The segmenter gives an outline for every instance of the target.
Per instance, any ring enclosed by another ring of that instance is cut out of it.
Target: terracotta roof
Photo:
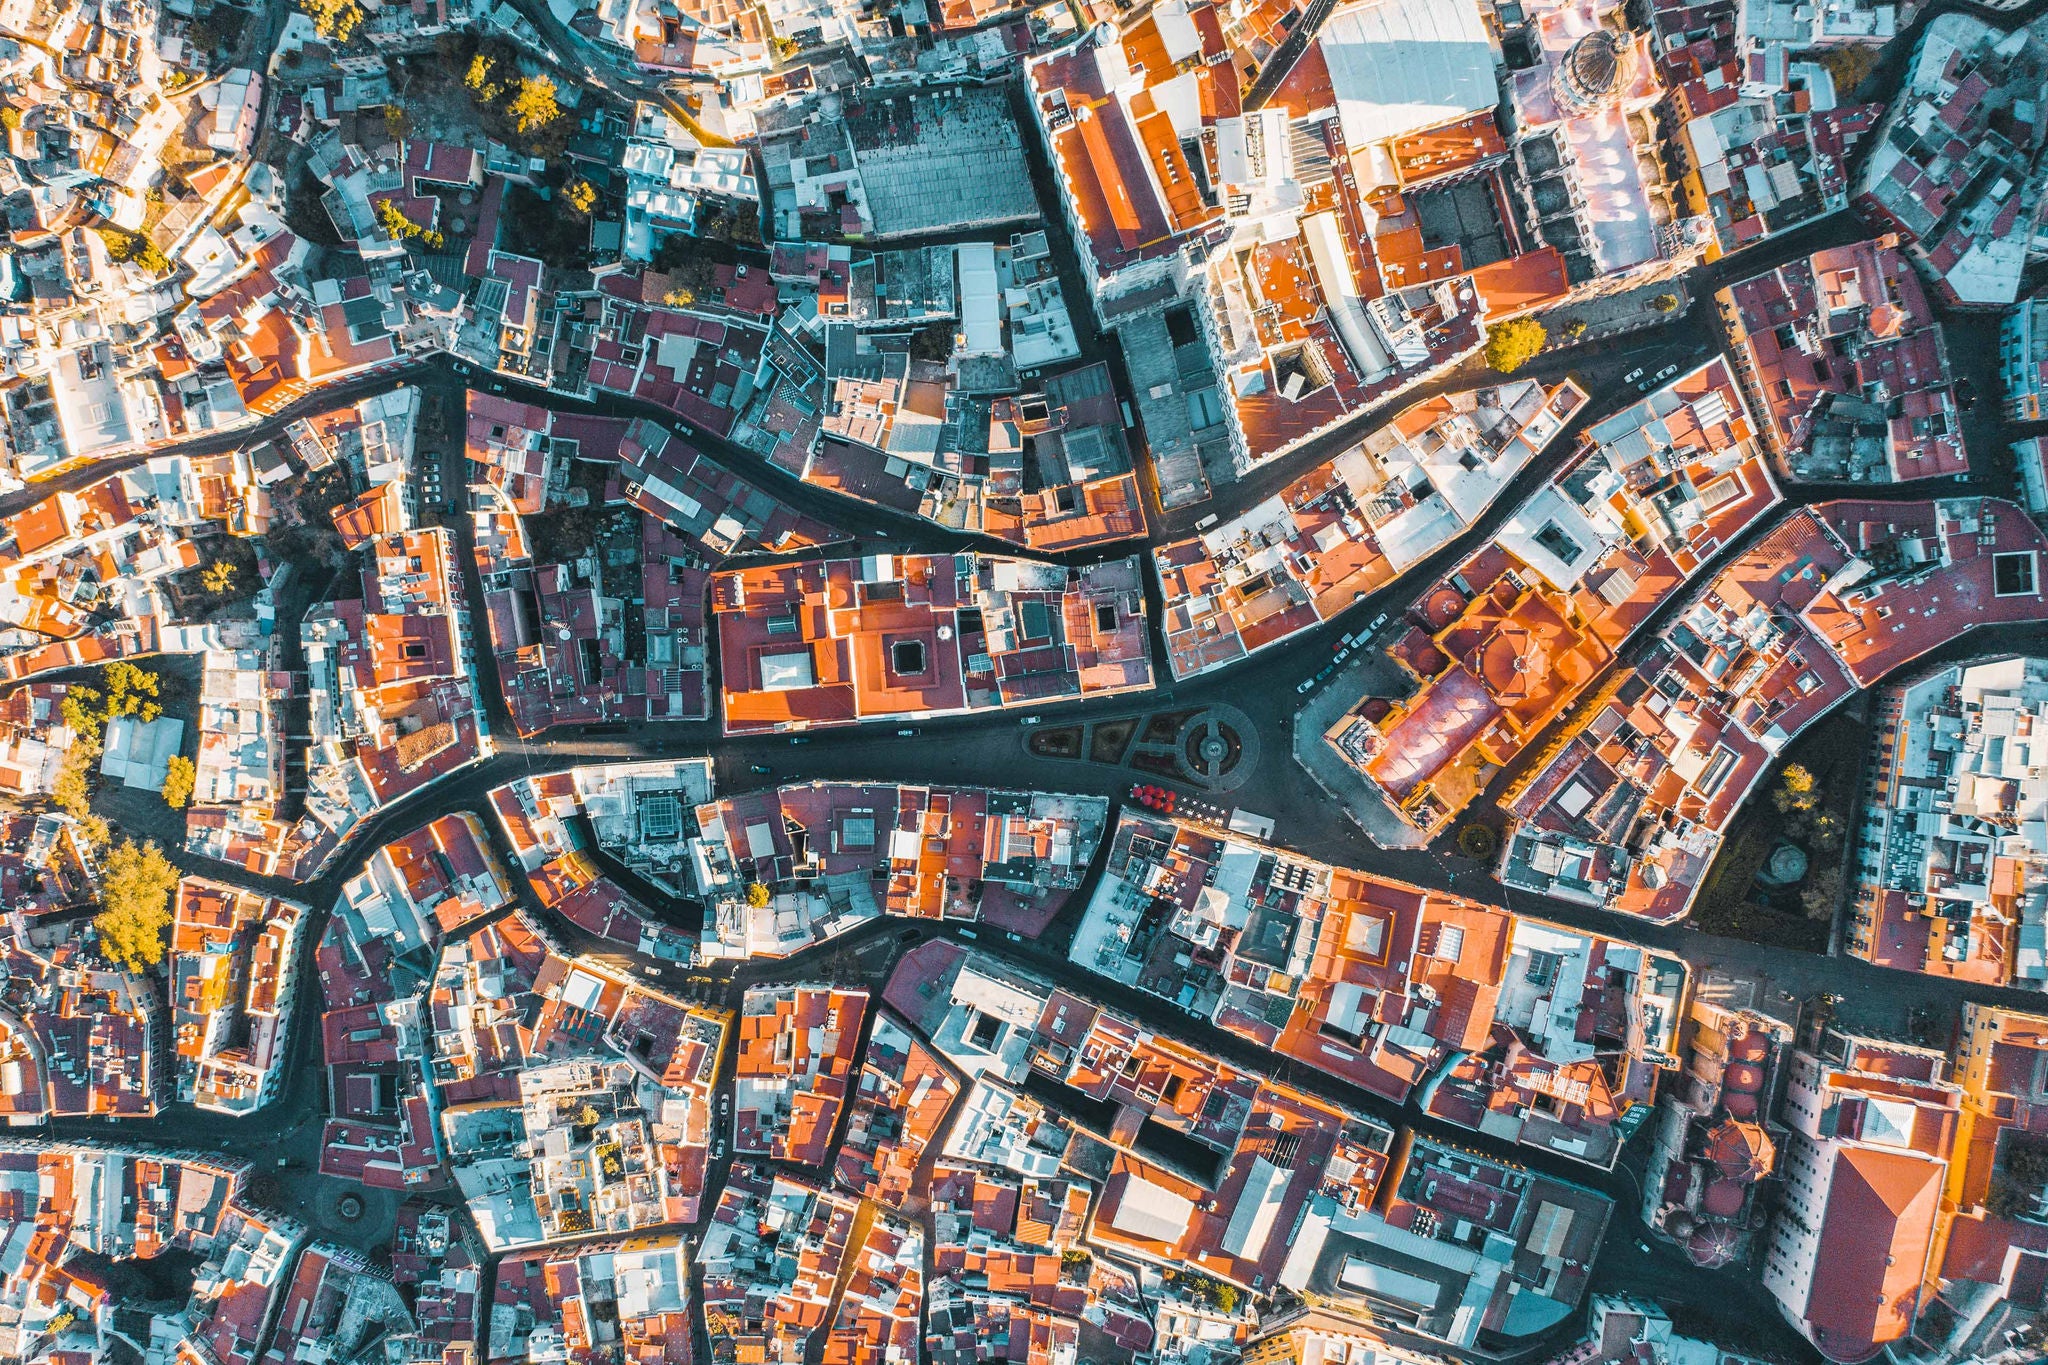
[[[346,548],[353,550],[373,539],[405,531],[399,484],[387,483],[333,509],[332,516],[335,528]]]
[[[1945,1164],[1908,1153],[1850,1146],[1837,1154],[1806,1314],[1816,1343],[1829,1359],[1851,1363],[1872,1357],[1882,1344],[1902,1337],[1909,1327],[1931,1241]]]

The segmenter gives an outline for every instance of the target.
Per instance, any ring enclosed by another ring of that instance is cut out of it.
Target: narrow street
[[[1510,897],[1483,867],[1436,850],[1388,850],[1373,844],[1309,783],[1289,756],[1294,683],[1315,666],[1322,643],[1372,612],[1400,610],[1416,589],[1488,539],[1502,519],[1547,476],[1552,461],[1538,459],[1465,534],[1390,586],[1287,644],[1187,683],[1174,684],[1163,671],[1153,696],[1046,704],[1040,714],[1061,724],[1264,697],[1267,704],[1248,708],[1260,728],[1257,766],[1231,794],[1237,805],[1275,820],[1278,841],[1334,863],[1510,906],[1514,910],[1676,951],[1700,970],[1755,971],[1769,966],[1789,990],[1845,993],[1852,1022],[1867,1010],[1873,1026],[1913,999],[1961,1000],[1962,989],[1841,959],[1792,959],[1744,942],[1712,938],[1684,926],[1650,926],[1623,916],[1517,892]],[[910,738],[865,727],[813,732],[798,749],[781,736],[725,738],[715,722],[655,724],[601,737],[558,732],[528,742],[514,736],[486,660],[479,659],[484,700],[498,752],[361,823],[324,873],[303,885],[259,877],[182,852],[178,859],[191,871],[308,901],[324,911],[365,850],[449,809],[483,810],[489,789],[518,776],[597,762],[690,755],[710,756],[722,791],[805,780],[984,781],[997,772],[1009,784],[1122,798],[1130,783],[1129,770],[1034,755],[1013,716],[924,720]],[[717,459],[808,514],[846,525],[897,550],[955,551],[967,547],[957,535],[887,509],[847,503],[637,400],[605,394],[583,402],[479,376],[477,380],[553,407],[624,417],[649,416],[683,430]],[[1596,396],[1591,411],[1612,410],[1620,370],[1704,359],[1710,345],[1701,328],[1682,318],[1608,346],[1546,356],[1531,369],[1539,378],[1573,374]],[[429,403],[458,404],[466,381],[443,359],[306,398],[258,429],[210,436],[172,449],[199,454],[275,438],[289,420],[405,384],[418,384]],[[1228,517],[1266,497],[1391,414],[1379,409],[1225,488],[1199,511]],[[1713,279],[1734,278],[1856,233],[1854,220],[1839,214],[1758,250],[1713,266]],[[58,487],[75,488],[143,458],[81,469],[0,500],[0,515]],[[473,620],[482,621],[481,591],[468,550],[467,518],[453,520]],[[451,410],[441,475],[450,488],[461,476],[459,422]],[[1085,563],[1144,549],[1125,542],[1068,558]],[[1919,487],[1865,487],[1859,496],[1927,497]],[[1449,376],[1397,405],[1484,378]],[[1830,487],[1794,486],[1794,504],[1837,495]],[[1683,598],[1681,593],[1637,634],[1646,639]],[[295,1074],[293,1096],[273,1111],[296,1110],[305,1079]],[[1944,485],[1941,494],[2006,491],[1972,486]],[[669,905],[678,923],[692,923],[693,906]],[[1979,651],[1992,643],[1964,640],[1948,653]],[[2004,631],[1999,647],[2020,647],[2023,642]],[[1014,553],[1014,547],[989,542],[977,548]],[[2026,637],[2048,648],[2048,630]],[[2026,1003],[2025,992],[2000,992],[2001,997]],[[1154,542],[1173,534],[1154,525]]]
[[[1687,279],[1692,301],[1685,313],[1606,341],[1546,352],[1513,377],[1576,381],[1594,400],[1545,455],[1534,459],[1472,526],[1393,583],[1290,641],[1185,683],[1167,673],[1156,576],[1145,570],[1157,687],[1148,695],[1043,703],[1032,714],[1058,726],[1230,706],[1255,728],[1225,801],[1274,822],[1274,842],[1326,861],[1670,952],[1688,962],[1696,981],[1726,977],[1796,1001],[1837,994],[1848,1026],[1899,1035],[1915,1008],[1955,1013],[1966,999],[2040,1009],[2041,995],[1887,971],[1848,957],[1799,954],[1510,890],[1445,839],[1426,849],[1381,848],[1308,778],[1292,756],[1299,683],[1329,661],[1331,640],[1377,613],[1400,614],[1419,591],[1481,545],[1552,475],[1582,428],[1640,396],[1623,375],[1701,364],[1722,344],[1712,294],[1727,283],[1871,232],[1845,210],[1711,264]],[[1017,713],[918,720],[908,733],[883,723],[782,736],[725,736],[717,720],[564,729],[519,739],[496,683],[468,515],[434,513],[453,533],[477,655],[472,662],[494,752],[360,822],[319,874],[301,882],[261,876],[178,849],[172,855],[184,871],[310,904],[309,941],[317,941],[342,887],[371,849],[451,810],[478,812],[506,866],[518,867],[487,804],[491,789],[520,777],[598,763],[707,756],[722,794],[809,780],[981,784],[1126,799],[1135,773],[1127,766],[1036,754]],[[682,995],[735,1010],[749,985],[815,979],[879,989],[904,952],[943,937],[1106,1005],[1235,1066],[1262,1072],[1345,1109],[1603,1191],[1617,1201],[1599,1263],[1597,1287],[1675,1302],[1759,1298],[1753,1280],[1733,1270],[1705,1276],[1665,1249],[1637,1252],[1640,1181],[1628,1160],[1609,1173],[1441,1122],[1328,1074],[1276,1056],[1159,998],[1126,988],[1071,963],[1065,955],[1077,918],[1103,873],[1101,852],[1055,927],[1039,941],[1012,942],[959,924],[878,920],[787,959],[692,970],[648,959],[561,921],[518,879],[517,904],[567,946]],[[605,392],[572,398],[434,356],[301,397],[262,424],[75,468],[0,498],[0,517],[167,454],[207,455],[280,439],[289,422],[412,384],[442,424],[431,452],[450,497],[469,477],[462,445],[462,396],[474,387],[560,410],[657,421],[798,512],[843,529],[847,540],[786,559],[877,548],[902,553],[1020,553],[1003,540],[954,532],[818,488],[649,402]],[[43,1136],[227,1153],[256,1162],[321,1234],[369,1247],[389,1234],[376,1216],[348,1226],[326,1215],[343,1183],[318,1175],[321,1129],[328,1107],[320,1037],[318,983],[306,951],[283,1094],[256,1116],[232,1120],[173,1104],[153,1120],[61,1120],[37,1130]],[[1147,538],[1043,557],[1072,567],[1137,555],[1252,508],[1419,401],[1501,380],[1477,359],[1364,412],[1222,487],[1201,504],[1164,512],[1148,478]],[[1900,500],[2016,492],[1999,443],[2008,433],[1988,401],[1969,420],[1973,473],[1960,481],[1914,485],[1785,485],[1786,507],[1726,546],[1644,620],[1632,640],[1650,640],[1713,574],[1753,544],[1790,508],[1843,496]],[[576,78],[616,99],[675,103],[672,87],[561,24],[544,0],[513,0]],[[2048,652],[2048,625],[1964,636],[1914,666],[1998,650]],[[613,873],[663,920],[689,932],[698,926],[703,907]],[[1982,319],[1963,323],[1958,373],[1989,373]],[[240,45],[248,53],[274,41],[291,6],[269,0]],[[1760,1312],[1772,1349],[1799,1360],[1809,1351],[1773,1311]],[[1281,46],[1305,47],[1335,2],[1317,0]],[[729,1038],[717,1094],[729,1102],[736,1039]],[[1073,264],[1064,223],[1049,222],[1064,267]],[[726,1177],[717,1163],[704,1199],[707,1218]],[[1121,360],[1105,338],[1099,343],[1126,399]],[[1246,100],[1254,108],[1274,93],[1262,77]],[[1938,0],[1918,18],[1960,7],[1956,0]],[[929,1262],[932,1220],[920,1210]]]

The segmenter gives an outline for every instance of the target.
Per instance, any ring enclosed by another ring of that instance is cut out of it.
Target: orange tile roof
[[[1903,1152],[1852,1145],[1837,1151],[1806,1313],[1818,1345],[1833,1360],[1852,1362],[1867,1359],[1877,1347],[1904,1337],[1915,1314],[1938,1211],[1944,1163]]]
[[[1562,255],[1554,247],[1544,246],[1537,250],[1478,267],[1472,272],[1475,287],[1486,304],[1488,318],[1498,318],[1519,314],[1565,295],[1570,288]]]
[[[390,482],[373,489],[335,508],[332,514],[334,527],[347,549],[355,550],[368,541],[405,530],[399,483]]]

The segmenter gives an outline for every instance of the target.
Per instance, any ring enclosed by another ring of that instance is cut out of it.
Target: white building
[[[1999,361],[2008,418],[2020,422],[2040,421],[2044,412],[2044,397],[2048,397],[2048,292],[2021,301],[2007,312],[2000,329]]]
[[[262,116],[264,85],[262,77],[252,70],[236,67],[200,89],[199,99],[208,112],[202,122],[206,143],[214,151],[230,157],[245,156],[250,150]]]
[[[1863,815],[1855,867],[1858,894],[1849,932],[1849,951],[1881,964],[2033,989],[2048,988],[2048,775],[2036,737],[2048,733],[2048,659],[2015,656],[1941,668],[1882,693],[1872,761],[1873,798]]]

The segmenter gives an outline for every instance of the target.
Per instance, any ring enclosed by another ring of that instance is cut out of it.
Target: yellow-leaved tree
[[[523,134],[553,123],[561,114],[557,99],[557,87],[552,79],[543,75],[521,77],[506,111],[514,119],[517,130]]]
[[[196,770],[194,763],[182,756],[174,755],[168,759],[165,778],[161,791],[162,797],[169,808],[174,811],[184,809],[191,797],[195,786]]]
[[[166,932],[172,918],[170,902],[180,875],[153,840],[139,845],[128,838],[106,857],[101,876],[102,908],[93,921],[101,954],[111,962],[132,971],[144,971],[162,962],[166,951]]]
[[[1514,372],[1541,353],[1548,341],[1548,334],[1543,324],[1530,317],[1510,320],[1490,329],[1485,342],[1485,358],[1493,369],[1504,374]]]

